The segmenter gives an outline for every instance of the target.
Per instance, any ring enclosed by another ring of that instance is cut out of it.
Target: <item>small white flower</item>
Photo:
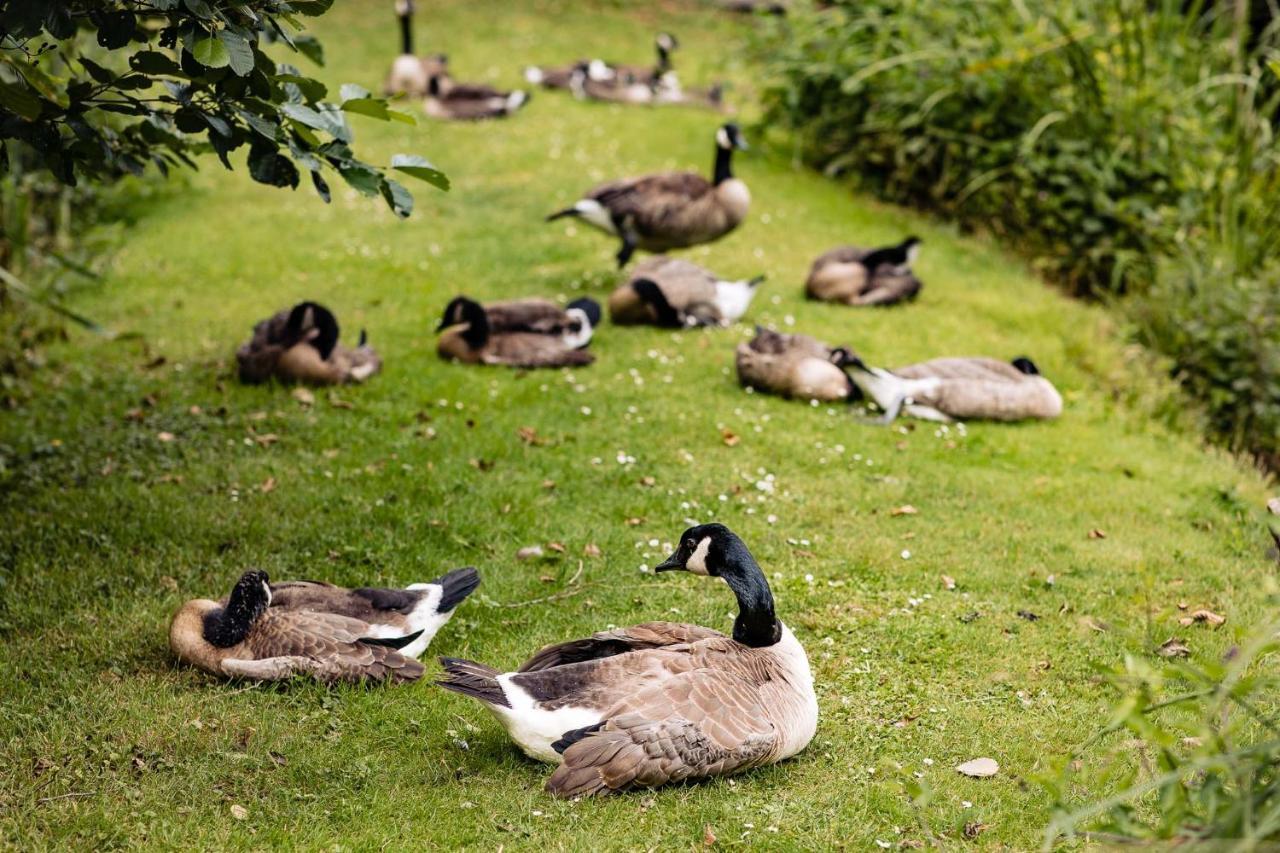
[[[584,416],[590,416],[592,412],[591,408],[587,406],[583,406],[580,410]]]
[[[901,553],[901,557],[903,560],[907,560],[911,558],[911,552],[905,548]]]

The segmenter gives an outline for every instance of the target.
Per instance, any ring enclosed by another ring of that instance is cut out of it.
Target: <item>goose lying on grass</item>
[[[813,263],[806,282],[806,295],[812,299],[842,303],[855,306],[884,306],[914,299],[923,287],[910,268],[919,254],[921,241],[915,237],[909,237],[899,244],[874,250],[866,250],[851,246],[838,247],[819,256]]]
[[[851,359],[848,348],[833,348],[809,336],[800,334],[785,334],[757,326],[755,339],[739,344],[735,353],[735,362],[739,381],[745,387],[790,398],[825,401],[844,401],[856,394],[857,388],[842,367]]]
[[[261,383],[273,378],[283,381],[317,384],[337,384],[363,381],[381,369],[381,358],[368,344],[365,332],[361,331],[358,347],[351,349],[338,344],[340,329],[335,316],[325,307],[313,302],[303,302],[256,324],[250,341],[240,347],[236,354],[239,376],[245,383]]]
[[[697,264],[681,259],[659,256],[644,261],[637,266],[628,281],[611,294],[608,304],[612,321],[619,325],[646,324],[672,328],[728,325],[740,319],[747,311],[764,276],[743,280],[724,280]]]
[[[482,306],[491,332],[530,332],[561,337],[566,346],[576,349],[584,347],[589,343],[602,317],[601,307],[593,298],[578,298],[562,308],[549,300],[536,297],[487,303]],[[437,331],[465,322],[464,307],[473,300],[460,296],[454,298],[446,307]]]
[[[881,422],[890,423],[902,412],[917,418],[945,422],[955,419],[986,419],[1004,421],[1057,418],[1062,412],[1062,397],[1030,359],[1023,357],[1007,362],[982,357],[942,358],[890,370],[868,367],[858,358],[852,357],[849,363],[851,377],[858,387],[885,412]]]
[[[724,579],[737,598],[739,611],[731,637],[698,625],[656,622],[601,632],[587,638],[545,647],[512,673],[465,660],[441,658],[446,673],[439,685],[483,702],[528,756],[561,765],[546,782],[547,791],[560,797],[611,794],[637,787],[655,787],[671,782],[733,774],[788,758],[803,750],[815,734],[818,708],[807,656],[792,632],[775,617],[774,602],[766,577],[741,539],[720,523],[686,529],[676,552],[655,571],[681,570]]]
[[[223,603],[199,598],[185,603],[174,615],[169,632],[170,646],[180,660],[217,676],[267,681],[307,675],[324,682],[407,682],[420,678],[424,667],[409,653],[426,651],[423,635],[437,630],[478,581],[473,570],[463,570],[421,590],[341,590],[321,585],[282,585],[285,603],[273,608],[273,592],[266,572],[246,571]],[[368,606],[357,600],[368,597]]]
[[[529,101],[531,95],[523,90],[503,91],[484,84],[468,84],[455,82],[447,73],[439,73],[429,77],[424,105],[426,115],[436,119],[468,121],[501,118],[514,114]]]
[[[527,368],[591,365],[595,357],[577,343],[578,335],[562,333],[545,333],[500,329],[491,321],[484,306],[462,296],[453,311],[444,318],[452,324],[442,330],[436,344],[440,358],[471,364],[498,365]]]

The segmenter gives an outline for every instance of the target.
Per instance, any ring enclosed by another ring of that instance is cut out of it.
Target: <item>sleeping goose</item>
[[[337,384],[363,381],[381,369],[381,359],[368,344],[365,332],[361,332],[358,346],[353,349],[338,344],[340,330],[334,315],[324,306],[308,301],[283,310],[255,325],[251,339],[236,351],[240,380],[247,383],[260,383],[272,378],[287,381],[317,384]]]
[[[490,322],[485,308],[475,301],[461,297],[457,308],[446,320],[452,322],[439,335],[437,349],[441,358],[472,364],[501,365],[526,368],[590,365],[595,357],[584,349],[575,348],[571,337],[564,334],[496,330]]]
[[[892,370],[869,368],[858,358],[850,357],[851,378],[884,412],[882,423],[892,422],[900,412],[922,419],[946,422],[956,419],[985,419],[1007,421],[1057,418],[1062,412],[1062,398],[1051,383],[1040,375],[1036,366],[1029,358],[1021,357],[1010,362],[978,357],[937,359]]]
[[[270,584],[272,609],[316,611],[356,619],[368,624],[367,636],[380,639],[391,639],[414,634],[416,638],[398,650],[406,657],[419,658],[436,634],[451,618],[456,607],[479,586],[479,577],[476,569],[468,567],[452,571],[433,581],[412,584],[405,588],[365,588],[349,589],[315,581],[292,581]],[[229,602],[225,598],[220,604],[225,608]]]
[[[671,782],[733,774],[793,757],[809,743],[816,730],[818,707],[806,653],[791,631],[776,618],[773,598],[764,574],[741,539],[720,523],[686,529],[677,551],[654,571],[680,570],[724,579],[737,598],[739,610],[731,638],[701,625],[655,622],[600,632],[587,638],[545,647],[513,673],[465,660],[441,658],[446,676],[437,684],[483,702],[527,756],[561,764],[546,782],[546,790],[559,797],[612,794],[636,787],[652,788]]]
[[[446,71],[447,59],[442,53],[425,58],[415,55],[413,47],[412,20],[414,9],[412,0],[397,0],[395,5],[401,32],[401,52],[393,62],[383,87],[386,96],[406,95],[420,97],[427,93],[429,78],[434,74]]]
[[[183,604],[174,615],[169,632],[170,646],[180,660],[214,675],[265,681],[287,679],[296,675],[308,675],[322,682],[404,682],[417,680],[423,673],[422,663],[399,652],[419,638],[419,633],[379,638],[374,635],[380,628],[359,618],[314,610],[271,607],[272,593],[266,572],[248,571],[240,578],[225,604],[200,598]]]
[[[602,317],[600,304],[591,298],[581,298],[573,301],[563,308],[548,300],[539,297],[486,303],[483,307],[491,332],[523,331],[561,336],[566,346],[576,349],[586,347]],[[441,322],[436,331],[465,322],[462,308],[470,301],[465,296],[454,297],[445,308]]]
[[[750,194],[746,184],[732,175],[731,161],[733,149],[745,149],[746,145],[736,123],[727,123],[716,132],[716,155],[712,182],[690,172],[671,172],[609,182],[595,187],[571,207],[550,215],[547,221],[574,216],[622,241],[617,256],[619,267],[625,266],[637,248],[656,253],[715,241],[736,228],[745,217],[750,205]]]
[[[628,281],[616,289],[609,298],[610,315],[613,322],[620,325],[647,324],[673,328],[732,324],[745,314],[764,276],[734,281],[721,279],[699,265],[680,259],[658,256],[646,260],[637,266]]]
[[[889,305],[916,298],[923,285],[913,274],[911,266],[919,256],[921,241],[913,235],[899,244],[869,251],[850,246],[839,247],[823,254],[813,262],[806,284],[806,294],[813,299],[837,302],[857,306]]]
[[[656,100],[657,90],[652,83],[643,81],[626,74],[617,74],[611,71],[605,76],[594,76],[588,67],[579,67],[570,75],[569,88],[577,99],[640,105],[654,104]]]
[[[553,90],[569,90],[575,73],[580,71],[595,75],[603,80],[612,76],[606,64],[600,60],[581,59],[570,64],[562,66],[527,66],[524,70],[525,80],[530,84]]]
[[[800,334],[785,334],[757,326],[755,339],[739,344],[734,355],[739,382],[745,387],[786,397],[806,400],[837,401],[847,400],[856,393],[856,387],[842,367],[851,359],[848,348],[833,348],[809,336]]]
[[[424,108],[429,117],[448,120],[480,120],[504,117],[515,113],[529,101],[530,95],[523,90],[501,91],[485,84],[467,84],[455,82],[447,73],[437,73],[428,79]]]

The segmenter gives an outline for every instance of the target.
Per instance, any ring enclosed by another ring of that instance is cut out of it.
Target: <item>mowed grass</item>
[[[955,842],[966,823],[990,824],[981,841],[1020,849],[1036,843],[1049,815],[1035,776],[1102,724],[1110,698],[1094,672],[1181,635],[1198,656],[1216,657],[1261,616],[1271,575],[1258,522],[1266,484],[1242,466],[1130,407],[1119,340],[1102,310],[1063,299],[995,245],[858,197],[759,148],[737,164],[755,196],[750,220],[722,242],[686,254],[728,276],[770,275],[748,318],[851,345],[871,362],[895,364],[946,354],[1031,355],[1064,392],[1066,413],[1053,424],[872,427],[845,410],[744,394],[732,374],[732,350],[750,327],[682,333],[602,326],[590,369],[528,373],[447,365],[435,357],[433,328],[448,297],[605,296],[616,282],[610,241],[585,229],[540,221],[599,179],[665,168],[709,168],[717,116],[697,111],[621,109],[539,92],[524,113],[502,124],[410,126],[354,120],[360,150],[384,161],[398,151],[426,154],[453,178],[449,195],[418,185],[418,211],[407,223],[342,188],[326,208],[308,190],[273,191],[205,160],[202,171],[146,210],[101,288],[78,295],[73,306],[127,335],[111,340],[79,334],[51,351],[35,400],[0,420],[4,496],[0,551],[0,838],[13,847],[99,846],[623,849],[700,847],[708,825],[720,845],[806,848],[926,840],[919,818]],[[726,781],[568,804],[542,793],[547,768],[522,758],[481,706],[424,682],[399,689],[234,686],[175,665],[167,649],[166,620],[183,599],[221,596],[246,567],[345,584],[408,584],[471,563],[484,581],[429,650],[511,668],[541,645],[617,625],[668,617],[729,629],[734,600],[719,582],[646,572],[691,521],[722,520],[744,537],[772,580],[780,614],[808,647],[822,710],[817,738],[796,760]],[[741,45],[751,24],[686,5],[439,0],[419,10],[420,51],[448,50],[458,76],[518,85],[522,64],[594,54],[647,62],[653,31],[676,31],[685,83],[731,79],[737,100],[750,99],[752,74]],[[349,340],[363,327],[386,358],[385,372],[365,386],[318,391],[309,407],[281,387],[239,387],[231,354],[257,319],[305,297],[335,308]],[[804,302],[801,286],[810,258],[837,243],[883,244],[909,231],[926,239],[920,301],[902,309],[858,312]],[[387,3],[343,2],[314,26],[329,54],[324,79],[378,87],[397,42]],[[1222,630],[1178,627],[1179,601],[1229,616]],[[901,791],[895,764],[923,776],[934,797],[919,813]],[[999,760],[999,777],[969,781],[951,768],[978,755]],[[541,543],[549,558],[519,563],[516,550]]]

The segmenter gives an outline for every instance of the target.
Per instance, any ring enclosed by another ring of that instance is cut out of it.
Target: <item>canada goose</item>
[[[732,774],[794,756],[810,742],[816,730],[818,708],[807,656],[792,632],[775,617],[774,601],[764,574],[741,539],[722,524],[707,524],[686,529],[677,551],[654,571],[680,570],[724,579],[736,596],[739,609],[731,637],[698,625],[656,622],[601,632],[587,638],[545,647],[513,673],[469,661],[441,658],[446,676],[437,684],[483,702],[524,752],[534,759],[561,763],[545,784],[550,793],[563,797],[617,793],[633,787],[655,787],[670,782]]]
[[[922,288],[921,282],[912,274],[911,266],[919,256],[921,241],[913,235],[899,244],[869,251],[850,246],[839,247],[823,254],[813,262],[806,284],[806,293],[810,298],[859,306],[883,306],[914,299]]]
[[[578,349],[587,346],[602,316],[600,304],[591,298],[581,298],[573,301],[563,308],[548,300],[537,297],[488,303],[483,306],[491,333],[528,332],[559,336],[567,347]],[[464,322],[463,309],[469,301],[465,296],[454,297],[446,307],[436,332]]]
[[[902,410],[916,418],[946,422],[956,419],[985,419],[1007,421],[1057,418],[1062,412],[1062,398],[1051,383],[1040,375],[1036,365],[1024,356],[1009,362],[980,357],[942,358],[890,370],[867,367],[859,358],[850,356],[851,379],[885,412],[881,422],[892,422]]]
[[[529,101],[531,95],[523,90],[501,91],[483,84],[466,84],[454,82],[446,73],[433,74],[428,81],[424,107],[427,115],[435,118],[451,120],[478,120],[504,117],[515,113]]]
[[[657,61],[653,66],[645,66],[605,63],[615,77],[628,79],[647,86],[655,90],[661,89],[678,91],[679,83],[672,68],[671,55],[679,46],[678,40],[670,33],[662,32],[655,37],[654,44]]]
[[[433,581],[412,584],[405,588],[365,588],[349,589],[315,581],[292,581],[270,584],[272,609],[317,611],[360,620],[369,626],[367,636],[378,639],[391,639],[413,634],[417,637],[399,650],[405,657],[418,658],[425,651],[436,634],[451,618],[456,607],[479,586],[480,578],[475,568],[468,567],[452,571]],[[229,602],[225,599],[219,603],[225,608]]]
[[[739,382],[744,386],[786,397],[808,400],[835,401],[847,400],[856,393],[856,387],[843,368],[851,356],[847,348],[833,348],[809,336],[800,334],[785,334],[756,326],[756,336],[752,341],[739,344],[734,355]]]
[[[689,261],[663,256],[646,259],[635,268],[629,280],[614,291],[609,298],[610,317],[618,325],[647,324],[673,328],[694,326],[727,325],[740,319],[746,312],[764,276],[734,281],[721,279],[702,267]]]
[[[638,66],[610,63],[600,59],[582,59],[567,66],[527,66],[524,71],[525,79],[531,84],[550,89],[569,89],[573,87],[575,73],[581,73],[586,81],[595,84],[607,84],[622,81],[637,84],[649,91],[660,90],[679,91],[679,83],[672,70],[670,54],[680,46],[674,35],[660,32],[653,41],[658,60],[654,66]],[[596,89],[583,87],[574,91],[580,97],[590,97],[606,100],[621,100],[606,88]]]
[[[611,72],[606,76],[594,77],[588,68],[580,67],[571,74],[569,87],[575,97],[580,99],[622,103],[637,105],[654,103],[657,95],[654,84],[637,79],[627,74],[616,74]]]
[[[525,80],[532,85],[537,85],[546,89],[559,90],[569,90],[575,73],[582,72],[595,75],[603,80],[611,77],[612,73],[603,61],[582,59],[564,66],[527,66],[524,70]]]
[[[619,269],[627,263],[637,247],[653,253],[715,241],[736,228],[745,217],[750,205],[750,194],[746,184],[731,173],[732,150],[747,148],[737,124],[727,123],[716,132],[716,155],[712,182],[690,172],[659,173],[643,177],[613,181],[595,187],[574,205],[547,217],[549,222],[564,217],[577,217],[596,228],[621,239],[621,247],[617,255]]]
[[[427,93],[429,79],[433,74],[444,73],[447,68],[447,57],[441,53],[427,57],[419,57],[414,53],[412,27],[414,8],[412,0],[396,0],[395,6],[401,32],[401,51],[394,61],[382,88],[388,97],[402,95],[421,97]]]
[[[470,364],[503,365],[528,368],[590,365],[595,357],[587,351],[570,345],[565,336],[525,331],[496,331],[490,322],[485,308],[478,303],[463,297],[452,314],[445,316],[450,323],[440,334],[437,347],[440,357]]]
[[[256,324],[250,341],[238,348],[236,355],[241,381],[252,384],[264,382],[273,377],[281,380],[319,384],[336,384],[363,381],[381,369],[381,358],[368,344],[365,332],[361,331],[358,347],[351,349],[338,344],[339,327],[335,317],[327,308],[310,301],[300,303]]]
[[[324,682],[388,681],[395,683],[417,680],[424,673],[422,664],[398,651],[417,640],[419,633],[379,638],[372,636],[379,629],[361,619],[323,611],[271,607],[272,593],[266,572],[248,571],[238,580],[225,605],[207,599],[190,600],[179,608],[170,624],[170,646],[180,660],[217,676],[260,680],[282,680],[302,673]]]

